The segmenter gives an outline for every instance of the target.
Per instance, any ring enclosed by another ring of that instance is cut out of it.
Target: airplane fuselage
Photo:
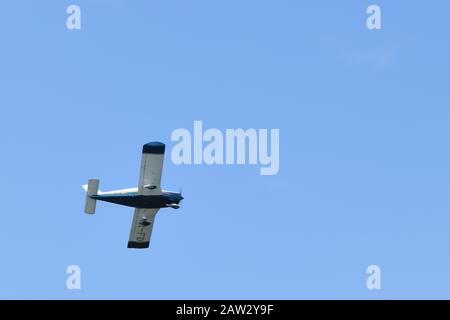
[[[183,198],[180,193],[173,192],[163,191],[161,195],[142,195],[137,192],[133,192],[112,194],[96,195],[91,197],[97,200],[113,203],[136,208],[161,208],[170,207],[177,208],[177,206]]]

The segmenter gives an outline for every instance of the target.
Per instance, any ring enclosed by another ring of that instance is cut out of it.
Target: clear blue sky
[[[414,2],[410,1],[194,1],[22,1],[2,2],[0,9],[0,119],[1,147],[0,298],[207,298],[450,298],[450,205],[449,90],[450,80],[449,1]],[[280,174],[261,177],[256,166],[176,166],[166,157],[162,183],[164,188],[177,190],[181,184],[186,198],[180,211],[164,209],[158,214],[149,251],[126,249],[133,209],[100,202],[94,217],[83,214],[85,194],[80,186],[93,176],[101,178],[101,190],[129,187],[137,185],[141,147],[146,141],[161,140],[171,149],[170,135],[175,128],[192,128],[194,120],[202,120],[206,128],[280,128]],[[66,290],[66,266],[77,263],[82,269],[82,291]],[[366,27],[366,7],[371,4],[381,5],[383,30],[369,31]],[[66,30],[66,7],[74,2],[82,9],[82,30]],[[366,268],[374,263],[382,269],[382,290],[373,292],[366,288]]]

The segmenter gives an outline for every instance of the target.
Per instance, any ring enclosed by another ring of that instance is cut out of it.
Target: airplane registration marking
[[[140,226],[139,226],[137,231],[136,234],[136,240],[139,241],[144,241],[145,239],[145,235],[146,235],[144,227]]]

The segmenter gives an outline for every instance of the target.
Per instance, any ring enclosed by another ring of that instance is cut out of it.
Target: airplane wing
[[[151,142],[143,146],[142,158],[141,159],[140,176],[139,180],[138,189],[139,194],[146,195],[157,195],[161,194],[161,179],[164,156],[165,148],[165,144],[158,142]]]
[[[148,248],[155,218],[155,216],[159,209],[144,209],[136,208],[135,211],[128,244],[128,248],[140,248],[138,249]]]

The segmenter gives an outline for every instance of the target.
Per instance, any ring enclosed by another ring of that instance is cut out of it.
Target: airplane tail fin
[[[98,194],[99,184],[99,179],[89,179],[87,185],[83,185],[83,189],[87,192],[86,195],[85,209],[85,213],[89,214],[93,214],[95,213],[96,205],[96,199],[92,198],[92,196],[94,196]]]

